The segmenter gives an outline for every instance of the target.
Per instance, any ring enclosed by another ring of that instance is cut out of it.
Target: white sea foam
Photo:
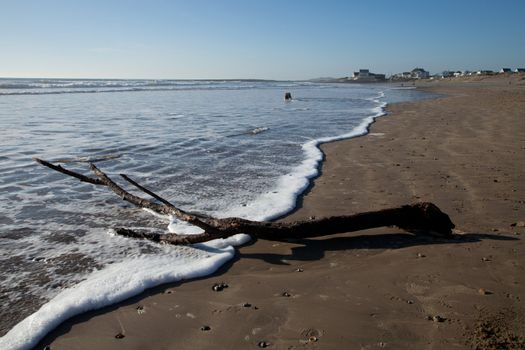
[[[309,141],[303,144],[302,148],[304,157],[304,161],[290,172],[290,173],[279,178],[274,189],[261,195],[253,202],[245,206],[239,207],[232,207],[229,211],[222,213],[222,216],[237,216],[257,220],[272,220],[282,216],[294,209],[296,205],[297,197],[303,193],[310,184],[310,179],[318,176],[320,163],[323,158],[323,154],[319,147],[321,144],[355,137],[362,136],[368,133],[370,124],[374,122],[375,118],[385,115],[386,102],[381,102],[380,99],[384,97],[384,93],[380,92],[378,96],[371,99],[378,105],[371,110],[371,114],[363,119],[361,123],[349,132],[335,136],[321,138]]]
[[[19,323],[0,339],[0,349],[11,350],[21,350],[33,348],[40,339],[66,319],[84,312],[104,307],[126,299],[138,294],[147,289],[161,284],[209,275],[234,256],[234,246],[242,244],[247,241],[248,235],[237,235],[232,237],[175,250],[170,247],[165,247],[162,254],[125,260],[119,263],[113,264],[91,274],[88,279],[70,288],[66,289],[44,305],[36,312]]]

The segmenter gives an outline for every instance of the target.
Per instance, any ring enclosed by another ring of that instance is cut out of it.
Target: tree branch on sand
[[[386,226],[395,226],[408,231],[422,233],[433,233],[443,237],[451,237],[454,226],[447,214],[443,213],[436,205],[427,202],[405,205],[398,207],[356,214],[290,222],[253,221],[235,217],[223,218],[217,218],[195,213],[187,212],[177,207],[165,199],[139,184],[124,174],[119,174],[123,179],[143,192],[154,198],[157,202],[134,195],[128,192],[92,163],[90,163],[90,169],[96,177],[91,177],[69,170],[45,160],[34,158],[35,161],[44,166],[87,183],[100,186],[105,186],[124,200],[138,207],[148,209],[160,214],[171,215],[178,219],[203,229],[203,233],[192,235],[187,235],[172,233],[161,233],[139,232],[124,228],[116,228],[115,232],[120,235],[131,238],[148,240],[161,243],[180,245],[198,243],[220,238],[225,238],[242,232],[259,238],[271,240],[280,240],[294,238],[305,238],[330,235]]]

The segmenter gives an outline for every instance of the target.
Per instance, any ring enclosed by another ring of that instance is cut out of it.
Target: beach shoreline
[[[302,197],[300,207],[283,220],[348,214],[421,201],[432,201],[450,215],[457,228],[455,240],[444,240],[416,237],[395,228],[384,228],[323,238],[290,242],[256,241],[240,248],[236,258],[206,278],[154,288],[139,296],[105,309],[78,316],[64,323],[42,340],[37,349],[50,344],[51,349],[114,348],[134,349],[145,348],[256,348],[262,345],[277,349],[319,348],[324,349],[355,348],[469,348],[478,345],[490,349],[491,341],[523,341],[524,263],[522,237],[525,231],[521,224],[525,219],[524,185],[518,180],[524,176],[525,141],[518,131],[523,129],[524,121],[520,119],[525,99],[525,86],[520,79],[495,78],[486,81],[418,83],[418,87],[448,96],[439,99],[393,104],[387,107],[389,117],[376,119],[366,136],[324,144],[320,147],[325,155],[320,176],[314,179],[310,190]],[[230,286],[222,292],[212,292],[211,285],[223,281]],[[509,330],[500,335],[495,328]],[[514,335],[514,340],[505,339],[506,334]],[[485,339],[492,330],[492,339]]]

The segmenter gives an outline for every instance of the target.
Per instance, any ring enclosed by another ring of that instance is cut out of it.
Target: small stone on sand
[[[117,339],[121,339],[125,337],[124,334],[120,333],[119,333],[115,335],[116,340]]]
[[[441,316],[437,315],[433,317],[433,321],[436,322],[444,322],[445,320],[445,318]]]
[[[439,322],[440,323],[445,321],[447,319],[439,315],[434,315],[436,316],[427,316],[427,320],[431,320],[435,322]]]
[[[261,341],[258,343],[258,347],[263,348],[265,348],[269,346],[270,344],[268,342],[264,341]]]
[[[200,330],[203,331],[210,331],[211,329],[211,327],[207,325],[205,325],[201,327]]]
[[[493,293],[483,288],[480,288],[478,291],[479,294],[482,295],[489,295]]]
[[[226,283],[222,282],[220,283],[216,283],[212,286],[212,290],[217,292],[229,287]]]

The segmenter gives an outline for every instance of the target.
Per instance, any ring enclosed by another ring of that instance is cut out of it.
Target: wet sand
[[[68,320],[42,341],[37,349],[49,344],[51,349],[253,349],[264,347],[272,349],[500,349],[521,349],[525,347],[525,177],[525,78],[509,77],[419,83],[420,88],[447,95],[437,100],[395,104],[388,107],[389,115],[374,123],[368,136],[322,145],[326,157],[321,175],[301,201],[299,209],[283,220],[346,214],[379,209],[420,201],[431,201],[449,214],[456,227],[454,239],[419,237],[395,228],[384,228],[291,242],[258,241],[239,249],[237,258],[211,277],[160,287],[120,304]],[[225,282],[229,287],[220,292],[212,291],[213,283]]]

